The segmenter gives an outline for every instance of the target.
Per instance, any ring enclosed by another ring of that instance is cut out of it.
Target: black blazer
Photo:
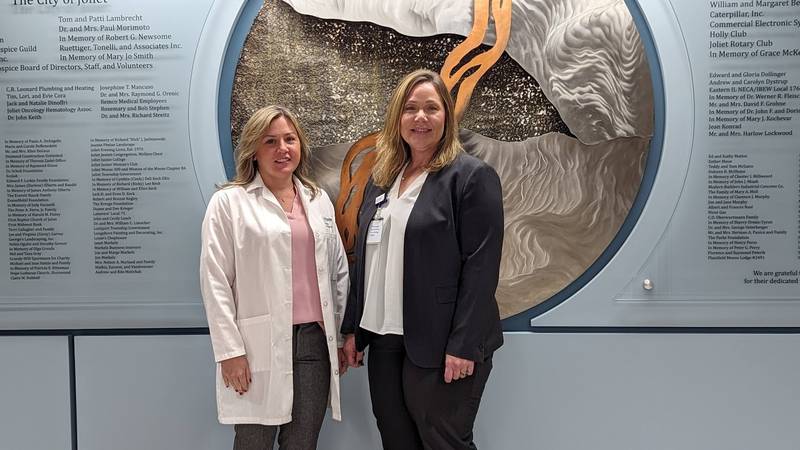
[[[404,340],[407,356],[415,365],[425,368],[442,368],[446,354],[478,362],[486,360],[503,342],[498,306],[494,295],[498,282],[504,226],[501,183],[495,171],[478,158],[462,153],[446,168],[428,175],[408,219],[404,240],[403,313]],[[385,192],[374,185],[370,179],[357,217],[358,233],[356,237],[355,266],[351,273],[350,292],[341,331],[345,334],[355,333],[357,350],[363,351],[375,334],[359,327],[364,304],[365,255],[368,226],[376,211],[375,198]]]

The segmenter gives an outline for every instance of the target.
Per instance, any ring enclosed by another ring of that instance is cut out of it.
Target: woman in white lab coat
[[[245,125],[236,152],[236,176],[211,197],[203,223],[200,269],[201,287],[217,369],[217,402],[220,423],[235,424],[234,450],[271,448],[277,434],[280,448],[314,449],[327,405],[331,406],[333,418],[340,421],[339,376],[345,369],[339,333],[348,287],[348,271],[345,253],[334,222],[334,209],[327,195],[312,182],[309,176],[310,148],[294,115],[284,107],[270,106],[258,110]]]

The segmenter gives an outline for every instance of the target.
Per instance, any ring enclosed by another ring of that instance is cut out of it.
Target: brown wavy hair
[[[454,102],[447,87],[439,74],[429,70],[418,69],[405,76],[394,90],[387,106],[383,129],[379,133],[376,146],[377,156],[372,174],[375,185],[384,189],[389,188],[406,162],[410,160],[410,148],[401,136],[400,123],[403,112],[404,106],[412,90],[421,83],[432,83],[444,106],[445,114],[445,122],[444,131],[436,152],[425,169],[430,172],[435,172],[445,167],[454,161],[462,149],[458,136],[458,127],[455,115]]]

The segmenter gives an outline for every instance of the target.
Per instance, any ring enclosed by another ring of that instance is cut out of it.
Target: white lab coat
[[[226,424],[253,423],[267,425],[290,423],[293,398],[291,245],[290,225],[279,203],[258,174],[249,185],[230,187],[217,191],[210,200],[202,226],[202,244],[200,266],[201,291],[206,310],[217,369],[216,387],[219,422]],[[346,255],[334,221],[334,209],[327,194],[322,189],[312,201],[310,191],[294,179],[295,184],[313,232],[320,298],[331,369],[330,404],[334,420],[341,420],[337,347],[344,344],[339,332],[346,301],[349,280]],[[224,387],[219,361],[246,354],[252,375],[252,382],[247,393],[240,396],[231,388]]]

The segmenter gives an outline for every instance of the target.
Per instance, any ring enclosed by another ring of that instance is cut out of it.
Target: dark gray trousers
[[[406,354],[402,335],[375,336],[368,346],[368,375],[373,412],[376,418],[384,450],[476,450],[473,440],[473,428],[483,392],[492,368],[492,359],[477,363],[472,376],[445,384],[443,377],[443,368],[430,369],[418,367],[410,361]]]
[[[279,450],[316,450],[319,434],[327,407],[330,384],[330,365],[326,339],[324,332],[317,323],[295,324],[293,328],[293,390],[292,421],[284,425],[269,426],[254,424],[238,424],[234,426],[235,434],[233,450],[272,450],[277,433]]]

